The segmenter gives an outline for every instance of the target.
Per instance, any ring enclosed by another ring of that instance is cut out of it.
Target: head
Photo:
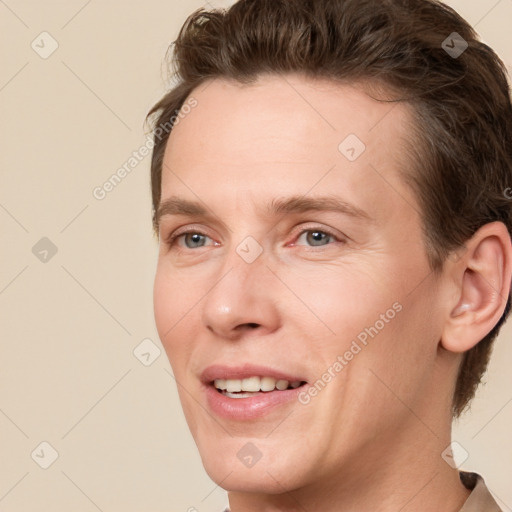
[[[382,455],[399,429],[406,440],[419,416],[439,429],[467,408],[485,371],[494,339],[510,310],[512,208],[508,193],[512,178],[512,110],[505,68],[497,56],[453,10],[436,1],[368,0],[242,0],[226,11],[197,11],[187,20],[174,46],[177,85],[153,107],[155,132],[151,174],[154,230],[161,242],[154,292],[156,326],[174,372],[186,417],[210,477],[220,481],[247,450],[265,461],[271,473],[287,474],[289,488],[346,463],[353,468],[375,457],[375,431],[380,432]],[[237,420],[218,417],[209,410],[203,371],[211,364],[237,366],[250,362],[287,372],[303,382],[295,401],[258,416]],[[239,481],[233,476],[231,488],[248,486],[241,464]],[[448,51],[462,39],[469,45],[459,56]],[[198,208],[169,198],[196,201]],[[262,488],[251,472],[254,491]],[[266,474],[261,476],[268,487],[273,485]],[[309,462],[298,469],[306,452]]]

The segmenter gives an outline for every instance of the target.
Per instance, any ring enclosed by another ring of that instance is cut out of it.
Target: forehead
[[[169,146],[174,140],[191,135],[190,131],[194,131],[203,150],[222,142],[227,143],[226,149],[236,153],[236,142],[256,144],[261,134],[269,138],[277,135],[280,139],[279,150],[292,149],[294,153],[301,153],[300,148],[293,143],[297,140],[310,139],[312,145],[316,146],[321,143],[332,146],[345,134],[354,133],[366,143],[383,140],[392,128],[393,135],[399,134],[409,120],[408,107],[404,104],[376,100],[368,95],[364,84],[335,82],[324,79],[310,79],[294,73],[280,76],[270,75],[261,77],[253,84],[242,84],[231,80],[217,79],[207,82],[193,91],[192,95],[198,104],[174,129],[169,140]],[[290,143],[288,149],[284,143],[287,139]]]
[[[409,132],[410,112],[405,104],[375,101],[356,84],[343,84],[325,80],[311,80],[298,75],[260,77],[256,83],[248,85],[218,79],[205,83],[191,94],[198,104],[186,114],[175,127],[169,138],[165,153],[162,177],[162,198],[178,194],[195,200],[194,193],[201,198],[211,196],[213,189],[218,193],[225,187],[233,199],[251,196],[270,198],[271,193],[304,194],[311,190],[358,194],[363,202],[374,202],[376,193],[392,195],[397,194],[398,169],[406,166],[403,142]]]

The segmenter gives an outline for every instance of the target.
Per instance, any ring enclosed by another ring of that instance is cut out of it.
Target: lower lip
[[[231,398],[221,393],[212,385],[204,385],[208,404],[211,411],[218,416],[232,420],[249,420],[262,417],[278,407],[294,401],[298,402],[298,394],[305,389],[307,385],[303,385],[297,388],[280,391],[260,392],[259,394],[246,398]]]

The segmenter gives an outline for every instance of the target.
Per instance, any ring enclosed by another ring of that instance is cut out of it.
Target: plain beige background
[[[130,165],[131,172],[101,201],[92,194],[147,141],[143,126],[145,113],[164,91],[164,53],[189,13],[202,5],[222,7],[232,2],[189,0],[134,2],[96,0],[46,1],[0,0],[0,141],[0,227],[2,239],[0,275],[0,509],[4,512],[51,511],[102,512],[220,511],[227,502],[226,493],[207,478],[181,412],[173,376],[154,327],[152,293],[157,247],[151,231],[149,156]],[[512,511],[512,448],[511,323],[507,325],[498,340],[489,372],[472,409],[455,428],[454,437],[470,455],[461,467],[481,473],[504,510]],[[512,62],[512,0],[453,0],[448,2],[475,26],[485,41],[496,49],[510,69]]]

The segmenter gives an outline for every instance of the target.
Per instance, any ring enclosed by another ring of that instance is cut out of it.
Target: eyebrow
[[[313,197],[294,196],[287,198],[273,199],[267,206],[266,211],[268,216],[277,216],[282,214],[303,213],[314,211],[330,211],[344,214],[354,218],[369,221],[373,220],[371,216],[363,210],[334,196]],[[156,215],[156,221],[158,225],[163,216],[183,215],[187,216],[214,217],[201,203],[173,196],[160,203]]]

